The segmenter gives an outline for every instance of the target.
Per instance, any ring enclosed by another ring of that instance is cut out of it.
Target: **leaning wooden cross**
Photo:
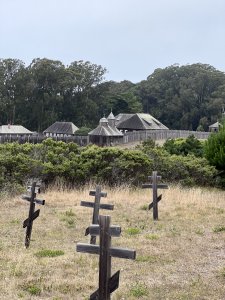
[[[136,251],[127,249],[111,247],[111,237],[116,235],[116,237],[120,236],[121,230],[120,226],[110,226],[110,216],[99,216],[99,225],[91,225],[89,228],[91,234],[96,235],[100,235],[100,245],[96,245],[88,244],[78,243],[76,248],[77,252],[81,252],[93,254],[99,254],[99,288],[90,296],[90,300],[110,300],[110,294],[118,288],[119,284],[119,279],[120,271],[117,271],[111,278],[111,257],[123,258],[130,259],[135,259],[136,255]]]
[[[158,220],[158,203],[162,198],[162,194],[158,196],[158,189],[168,189],[168,186],[165,184],[159,184],[158,181],[161,180],[161,176],[157,176],[157,171],[153,171],[152,176],[148,176],[148,179],[152,181],[152,184],[144,184],[143,183],[142,188],[152,188],[153,190],[153,200],[149,205],[148,207],[149,211],[152,207],[153,209],[153,218],[154,220]]]
[[[40,209],[39,209],[35,211],[35,203],[43,205],[45,204],[45,200],[36,199],[36,193],[40,193],[40,187],[38,186],[36,186],[36,182],[33,182],[32,186],[29,188],[28,186],[28,192],[29,190],[31,194],[30,196],[24,195],[23,194],[22,199],[30,202],[29,214],[27,219],[23,222],[23,228],[27,228],[26,230],[25,243],[25,247],[28,248],[30,244],[31,234],[32,230],[33,222],[39,215],[40,211]]]
[[[108,204],[100,204],[101,197],[107,197],[107,193],[101,191],[101,186],[96,186],[96,191],[90,191],[89,194],[91,196],[95,196],[95,200],[93,204],[93,202],[83,201],[81,201],[80,205],[83,206],[93,208],[93,211],[92,224],[98,224],[99,213],[99,209],[113,210],[114,209],[114,205]],[[95,235],[91,235],[90,243],[92,244],[96,244],[96,237]],[[85,236],[88,236],[86,235],[90,234],[89,229],[89,227],[88,227],[85,232]]]

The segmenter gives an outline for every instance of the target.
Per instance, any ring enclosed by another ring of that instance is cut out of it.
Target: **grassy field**
[[[102,214],[110,214],[112,218],[112,224],[121,226],[122,232],[121,237],[112,239],[112,245],[136,250],[137,256],[135,261],[131,260],[112,258],[112,274],[121,269],[120,286],[112,295],[112,300],[141,299],[155,300],[162,299],[179,299],[220,300],[225,299],[225,192],[214,190],[192,189],[183,190],[177,187],[171,187],[167,190],[162,190],[163,197],[159,205],[159,221],[153,221],[152,211],[146,211],[146,206],[151,202],[152,194],[151,190],[132,190],[125,187],[112,190],[106,187],[102,189],[108,193],[108,198],[102,198],[102,202],[115,205],[114,211],[101,211]],[[39,197],[46,200],[46,206],[35,206],[41,209],[40,215],[34,222],[30,247],[25,250],[24,243],[25,231],[22,227],[23,221],[27,218],[29,203],[17,197],[13,199],[1,199],[0,216],[1,239],[0,244],[0,300],[28,299],[75,300],[89,299],[90,294],[94,292],[98,285],[98,256],[76,252],[76,242],[89,242],[89,237],[84,236],[85,229],[91,222],[92,213],[91,209],[80,206],[80,200],[94,201],[94,197],[88,196],[90,188],[84,190],[67,192],[51,190]]]

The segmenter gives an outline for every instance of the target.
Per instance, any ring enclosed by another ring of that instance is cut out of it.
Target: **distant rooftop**
[[[71,122],[56,122],[43,131],[43,133],[61,134],[73,135],[79,128],[76,126]]]
[[[168,129],[168,128],[155,118],[149,114],[141,113],[137,113],[135,114],[120,114],[116,116],[116,126],[118,129],[137,130],[149,130],[164,129]]]
[[[16,135],[25,135],[32,134],[32,131],[31,131],[27,129],[21,125],[4,125],[0,126],[0,134],[11,135],[9,134]]]

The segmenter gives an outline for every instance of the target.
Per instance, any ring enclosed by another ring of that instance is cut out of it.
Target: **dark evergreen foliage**
[[[115,116],[119,113],[135,113],[140,112],[149,113],[171,129],[195,130],[208,131],[208,126],[217,121],[221,114],[221,110],[225,103],[225,74],[206,64],[196,64],[183,66],[173,65],[163,69],[156,69],[147,79],[135,84],[126,80],[121,82],[103,81],[106,71],[104,67],[89,62],[79,61],[72,62],[69,66],[65,66],[59,61],[43,58],[36,58],[26,67],[24,63],[17,59],[0,59],[0,124],[20,124],[31,130],[40,132],[56,121],[66,121],[73,122],[76,126],[94,128],[98,123],[100,118],[109,114],[112,109]]]

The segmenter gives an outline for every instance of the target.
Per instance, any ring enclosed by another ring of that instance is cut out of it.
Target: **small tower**
[[[116,123],[115,125],[116,121],[116,119],[113,114],[112,111],[111,112],[107,118],[108,121],[110,126],[113,127],[115,127]]]

